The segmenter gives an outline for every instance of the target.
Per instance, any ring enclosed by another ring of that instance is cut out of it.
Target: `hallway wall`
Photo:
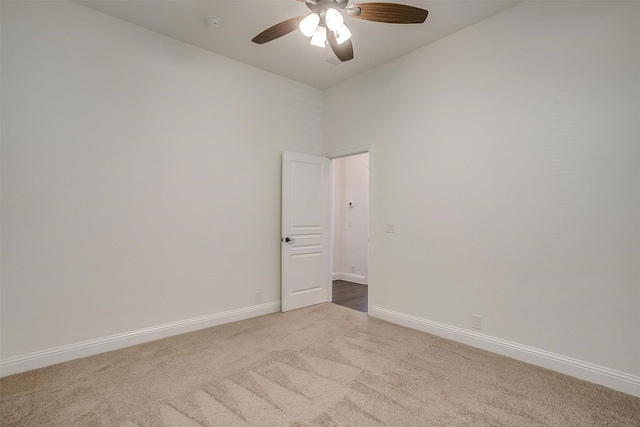
[[[334,179],[334,246],[333,279],[340,279],[367,285],[368,253],[369,214],[369,153],[363,153],[357,155],[333,159],[332,164]],[[349,202],[353,202],[351,207]]]

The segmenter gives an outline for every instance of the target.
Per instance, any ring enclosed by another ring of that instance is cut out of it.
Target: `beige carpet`
[[[369,317],[365,314],[332,304],[323,304],[293,312],[274,314],[165,339],[4,378],[0,382],[1,426],[380,426],[640,426],[640,399],[566,376]]]

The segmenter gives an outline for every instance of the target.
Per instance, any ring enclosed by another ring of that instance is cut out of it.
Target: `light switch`
[[[389,233],[395,233],[395,223],[393,222],[387,222],[386,225],[386,232]]]

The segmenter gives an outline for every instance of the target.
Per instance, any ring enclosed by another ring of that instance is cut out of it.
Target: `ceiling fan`
[[[311,44],[323,48],[327,42],[337,57],[343,62],[353,59],[353,47],[350,39],[351,33],[344,23],[343,13],[351,17],[376,22],[402,24],[415,24],[425,22],[429,11],[417,7],[401,4],[376,2],[348,5],[349,0],[297,0],[305,3],[312,13],[306,16],[299,16],[287,19],[266,29],[251,40],[255,43],[261,44],[271,41],[287,34],[299,28],[304,35],[311,38]]]

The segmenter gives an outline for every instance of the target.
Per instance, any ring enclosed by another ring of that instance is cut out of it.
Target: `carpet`
[[[0,380],[0,419],[3,426],[312,426],[640,426],[640,399],[629,395],[505,357],[369,317],[363,313],[327,303],[285,313],[278,313],[197,331],[6,377]]]

